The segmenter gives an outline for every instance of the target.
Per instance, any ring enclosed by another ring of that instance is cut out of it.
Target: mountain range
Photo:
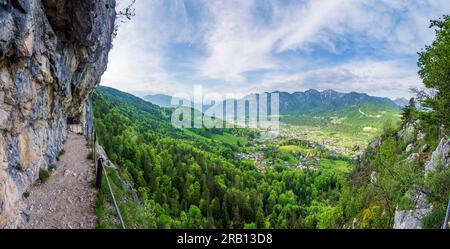
[[[168,95],[162,94],[156,94],[154,95],[148,95],[142,98],[145,100],[161,107],[170,108],[174,108],[180,106],[172,103],[172,99],[173,97]],[[187,104],[185,103],[190,103],[190,101],[182,99],[180,99],[180,101],[181,105],[185,106],[189,106],[191,104]]]
[[[304,92],[296,92],[292,93],[276,91],[271,93],[278,93],[280,102],[280,114],[285,115],[315,113],[325,111],[335,110],[346,107],[355,107],[370,103],[375,104],[392,107],[398,109],[406,104],[408,100],[400,99],[392,100],[388,98],[371,96],[367,94],[354,92],[347,93],[343,93],[332,90],[319,91],[312,89]],[[159,106],[164,107],[173,108],[179,106],[171,104],[172,96],[161,94],[156,95],[146,95],[143,99]],[[187,100],[184,100],[182,105],[189,106],[193,103]],[[249,98],[250,94],[242,99]],[[207,106],[203,106],[204,110]]]
[[[355,107],[370,103],[384,105],[397,108],[399,107],[395,102],[388,98],[370,96],[364,93],[351,92],[349,93],[343,93],[332,90],[318,91],[313,89],[303,92],[288,93],[286,92],[278,92],[280,96],[280,113],[285,115],[294,114],[301,114],[314,113],[326,111],[335,110],[346,107]]]

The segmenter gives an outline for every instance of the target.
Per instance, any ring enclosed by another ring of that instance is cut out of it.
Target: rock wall
[[[425,173],[431,172],[436,170],[439,164],[440,164],[448,168],[450,163],[450,139],[446,137],[445,137],[441,139],[441,140],[435,151],[432,154],[430,161],[426,164],[425,169]]]
[[[422,219],[427,215],[433,210],[433,206],[426,202],[425,194],[418,193],[411,198],[415,204],[414,209],[410,210],[396,210],[394,220],[394,229],[422,229]],[[425,166],[425,176],[430,172],[437,170],[437,166],[441,165],[448,169],[450,162],[450,139],[444,136],[441,140],[435,151],[434,150],[430,159]],[[420,132],[418,137],[422,136]]]
[[[433,210],[433,206],[426,202],[425,194],[419,193],[415,194],[417,195],[412,196],[412,200],[415,204],[414,209],[410,210],[396,210],[394,218],[394,224],[393,229],[422,229],[422,224],[421,224],[423,217],[429,214]]]
[[[67,118],[77,116],[83,112],[85,102],[95,86],[99,83],[101,76],[106,69],[115,19],[115,0],[0,0],[0,227],[15,227],[15,204],[22,196],[27,187],[38,179],[39,169],[44,168],[54,161],[66,136]]]

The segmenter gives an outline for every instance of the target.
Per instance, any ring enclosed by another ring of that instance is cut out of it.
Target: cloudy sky
[[[129,22],[122,24],[110,55],[108,70],[102,78],[102,84],[140,95],[150,93],[178,94],[182,92],[191,93],[194,85],[202,85],[207,91],[238,94],[279,90],[291,92],[302,91],[313,88],[319,90],[332,89],[343,92],[358,91],[377,96],[398,97],[409,97],[409,87],[420,86],[421,82],[417,75],[417,52],[434,39],[434,31],[429,28],[429,21],[450,12],[450,1],[445,0],[224,0],[137,0],[135,17]],[[120,0],[123,7],[128,0]]]

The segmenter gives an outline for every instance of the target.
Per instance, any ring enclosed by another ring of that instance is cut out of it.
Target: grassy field
[[[228,144],[234,145],[238,145],[239,142],[242,146],[243,145],[247,144],[248,140],[248,138],[246,137],[242,137],[238,136],[228,133],[223,133],[225,134],[221,135],[216,134],[212,136],[212,139],[215,140],[221,141]]]
[[[280,151],[285,152],[296,152],[294,151],[300,152],[304,150],[299,146],[295,145],[288,145],[286,146],[280,146],[279,149]]]
[[[331,146],[343,147],[351,150],[355,145],[364,146],[375,137],[379,135],[383,132],[383,128],[387,125],[391,125],[396,126],[399,122],[399,110],[389,106],[370,103],[362,106],[349,107],[322,113],[315,113],[304,115],[296,115],[282,116],[281,118],[283,133],[285,136],[312,141]]]
[[[343,173],[348,173],[351,171],[352,167],[348,162],[340,160],[331,160],[323,158],[319,161],[319,165],[321,169],[332,169],[337,170]]]

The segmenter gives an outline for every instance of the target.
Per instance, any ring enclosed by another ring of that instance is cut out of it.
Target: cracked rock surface
[[[17,212],[16,204],[28,187],[38,179],[39,170],[53,163],[67,135],[67,117],[77,117],[83,113],[86,101],[94,88],[100,81],[100,77],[106,69],[114,27],[115,15],[115,0],[0,0],[0,227],[16,228],[18,218],[27,218]]]

